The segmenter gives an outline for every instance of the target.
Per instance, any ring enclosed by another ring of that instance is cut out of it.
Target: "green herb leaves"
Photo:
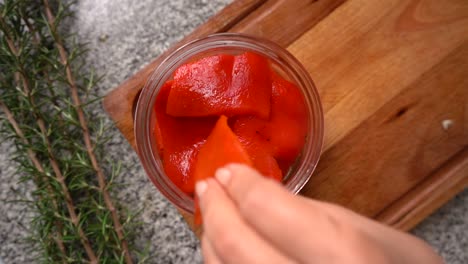
[[[82,56],[86,50],[60,31],[63,19],[70,15],[69,7],[60,2],[38,1],[6,0],[0,3],[0,110],[3,124],[2,138],[15,141],[16,148],[14,158],[18,165],[18,172],[24,175],[24,179],[35,182],[36,188],[33,192],[34,200],[32,204],[37,213],[31,224],[35,233],[30,236],[42,254],[42,262],[79,263],[83,262],[100,263],[132,263],[128,241],[127,225],[131,222],[131,215],[119,216],[117,207],[114,203],[109,192],[112,187],[111,182],[120,169],[119,164],[103,163],[102,150],[102,143],[106,140],[104,122],[88,114],[86,110],[87,106],[100,100],[92,94],[92,89],[99,80],[94,74],[83,70],[83,61]]]

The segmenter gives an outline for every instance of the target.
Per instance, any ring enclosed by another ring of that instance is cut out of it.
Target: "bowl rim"
[[[284,185],[290,192],[297,194],[309,180],[319,161],[323,145],[324,135],[324,118],[322,106],[319,94],[313,81],[306,69],[291,53],[274,42],[245,34],[235,33],[218,33],[191,41],[172,52],[154,69],[140,93],[136,107],[134,122],[134,132],[138,154],[147,175],[160,192],[172,203],[178,207],[190,213],[194,212],[193,198],[181,191],[169,178],[165,173],[158,151],[153,147],[155,139],[152,135],[151,117],[156,97],[161,87],[170,77],[176,68],[194,56],[207,52],[218,52],[224,49],[241,50],[251,50],[265,56],[269,59],[286,67],[294,81],[301,90],[308,106],[309,127],[309,133],[300,156],[301,161],[291,179]]]

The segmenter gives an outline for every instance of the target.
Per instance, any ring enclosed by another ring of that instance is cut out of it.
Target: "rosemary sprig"
[[[65,199],[65,203],[72,222],[77,229],[81,242],[89,258],[91,263],[97,263],[97,259],[96,255],[92,249],[89,241],[80,225],[80,217],[76,214],[76,210],[62,172],[59,166],[50,142],[44,121],[42,117],[42,113],[34,110],[37,109],[34,100],[34,96],[32,96],[28,77],[25,70],[21,64],[19,64],[19,74],[15,74],[15,82],[18,87],[22,85],[22,92],[26,95],[30,105],[32,106],[32,114],[36,120],[36,124],[39,129],[41,137],[42,137],[46,148],[49,161],[55,175],[56,179],[60,186]],[[11,53],[18,58],[19,56],[19,52],[8,32],[5,32],[5,38]],[[0,19],[1,26],[6,27],[6,24],[3,19]],[[5,110],[8,111],[8,110],[5,106]]]
[[[56,29],[55,18],[52,13],[48,0],[44,0],[45,9],[46,11],[48,24],[55,41],[56,46],[59,52],[62,65],[65,67],[67,79],[71,90],[73,105],[78,115],[81,128],[83,131],[83,135],[86,148],[93,167],[98,177],[99,189],[103,196],[105,204],[110,212],[113,223],[115,227],[115,230],[120,241],[124,256],[127,263],[133,263],[128,249],[128,245],[123,233],[123,229],[109,193],[107,189],[105,178],[103,171],[97,161],[96,155],[94,153],[94,147],[92,146],[90,133],[78,93],[78,89],[72,73],[65,49],[61,38]]]
[[[33,193],[37,217],[31,222],[36,231],[32,239],[42,252],[43,262],[51,262],[132,263],[127,237],[126,225],[128,220],[121,224],[119,215],[110,194],[111,184],[107,183],[105,174],[115,175],[119,167],[106,165],[100,156],[105,130],[100,126],[101,122],[87,114],[86,106],[95,101],[94,97],[88,94],[97,81],[92,74],[88,74],[81,69],[83,48],[72,41],[71,37],[60,32],[60,25],[64,18],[70,15],[69,7],[58,1],[51,4],[48,0],[42,1],[7,0],[0,4],[0,100],[0,110],[4,113],[4,130],[0,132],[7,138],[13,138],[16,145],[16,153],[14,157],[26,179],[34,181],[36,188]],[[68,50],[64,43],[71,44]]]

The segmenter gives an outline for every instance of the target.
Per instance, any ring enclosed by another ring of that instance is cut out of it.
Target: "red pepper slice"
[[[195,165],[194,176],[196,182],[202,180],[213,177],[217,169],[230,163],[242,163],[251,166],[252,163],[247,153],[243,148],[239,140],[228,125],[226,116],[220,116],[213,130],[199,151]],[[198,207],[197,201],[196,199],[195,222],[197,225],[201,224],[201,216]]]
[[[261,118],[268,119],[270,114],[271,102],[271,81],[270,72],[271,70],[267,59],[253,52],[246,52],[246,53],[236,56],[234,62],[231,87],[229,97],[233,98],[233,104],[238,106],[239,110],[235,112],[232,113],[236,115],[250,114],[255,115]]]
[[[234,118],[232,124],[233,130],[238,137],[241,143],[251,158],[255,168],[263,175],[274,179],[280,181],[282,180],[282,172],[272,154],[273,150],[272,146],[260,133],[267,128],[268,122],[255,116],[247,116]]]
[[[174,74],[174,83],[169,95],[167,107],[167,114],[174,116],[214,116],[225,115],[229,116],[249,114],[256,115],[263,118],[268,118],[270,111],[271,85],[270,74],[270,67],[267,59],[255,53],[247,52],[238,56],[226,55],[217,55],[201,59],[195,62],[183,65],[176,70]]]
[[[307,109],[303,95],[296,85],[278,76],[274,76],[274,80],[272,86],[272,112],[274,112],[270,120],[270,130],[265,132],[267,137],[270,138],[270,143],[273,148],[273,155],[278,159],[293,162],[301,150],[305,142],[308,126],[308,122]]]
[[[283,173],[286,173],[288,168],[294,161],[301,150],[304,144],[307,131],[307,110],[304,99],[299,89],[292,83],[280,77],[273,74],[271,106],[272,108],[269,121],[253,116],[243,116],[237,117],[233,120],[232,125],[234,133],[239,137],[255,163],[255,156],[270,155],[275,158],[281,166]]]
[[[195,62],[186,64],[179,67],[174,74],[174,83],[169,95],[167,107],[167,114],[174,116],[198,116],[219,115],[223,113],[227,104],[231,105],[226,99],[226,94],[229,89],[231,81],[231,74],[234,60],[234,56],[230,55],[215,55],[217,56],[205,57]]]
[[[155,106],[156,123],[154,129],[154,133],[156,138],[159,154],[162,160],[163,166],[166,174],[176,186],[189,195],[193,194],[194,188],[193,164],[200,149],[216,123],[216,118],[211,117],[199,118],[179,118],[170,116],[166,114],[166,106],[169,93],[173,82],[168,80],[162,87],[156,99]]]
[[[210,134],[201,148],[197,158],[197,162],[195,164],[195,170],[194,175],[197,182],[213,176],[217,169],[229,163],[243,163],[251,166],[251,162],[250,158],[237,137],[228,125],[226,116],[222,115],[219,118],[215,126]]]
[[[248,153],[250,154],[254,164],[254,167],[263,175],[269,178],[271,178],[279,182],[281,182],[283,178],[283,173],[276,159],[270,154],[265,152],[260,151],[255,153],[249,152]]]

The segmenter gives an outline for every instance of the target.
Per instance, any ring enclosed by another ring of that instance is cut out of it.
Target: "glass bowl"
[[[137,150],[147,175],[162,194],[179,208],[190,213],[194,213],[194,201],[193,197],[181,191],[169,178],[164,171],[162,162],[157,150],[156,139],[153,135],[152,130],[156,121],[153,110],[156,98],[161,87],[166,81],[171,79],[174,71],[181,65],[204,57],[222,53],[227,54],[239,54],[246,51],[255,52],[269,59],[274,70],[284,78],[296,84],[303,94],[306,104],[308,113],[308,132],[304,146],[295,163],[286,174],[282,183],[290,192],[297,194],[310,178],[318,162],[321,153],[324,125],[322,108],[319,95],[311,78],[300,62],[285,49],[270,41],[242,34],[222,33],[208,36],[191,42],[181,47],[167,56],[163,62],[154,70],[140,94],[135,113],[134,131],[137,145]]]

